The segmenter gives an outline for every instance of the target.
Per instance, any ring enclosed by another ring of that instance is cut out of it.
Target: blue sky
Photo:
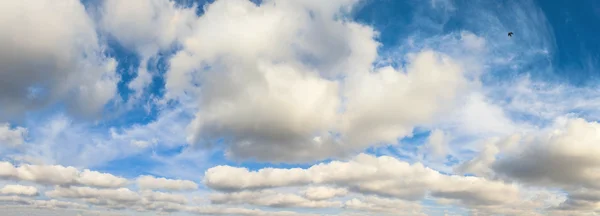
[[[202,1],[142,0],[60,1],[11,1],[0,4],[0,46],[0,207],[15,210],[25,207],[67,215],[154,215],[161,212],[176,215],[580,215],[600,212],[596,170],[600,161],[600,140],[598,75],[600,64],[600,2],[589,0],[572,1],[510,0],[492,1],[430,0],[332,0],[264,1],[230,0]]]

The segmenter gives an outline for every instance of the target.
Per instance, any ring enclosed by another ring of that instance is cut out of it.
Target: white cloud
[[[459,113],[456,118],[458,130],[463,134],[468,134],[478,136],[484,136],[505,135],[516,132],[517,130],[522,128],[508,118],[502,106],[494,104],[481,93],[476,92],[469,95],[465,105],[461,108]]]
[[[519,199],[519,188],[514,185],[505,184],[477,177],[452,176],[444,175],[419,163],[411,165],[388,156],[377,157],[361,154],[347,162],[335,161],[324,164],[318,164],[306,169],[278,169],[266,168],[251,172],[246,169],[226,166],[218,166],[207,170],[204,180],[205,185],[218,190],[237,191],[314,184],[334,185],[341,188],[345,188],[356,193],[394,197],[407,200],[416,200],[423,199],[429,193],[441,198],[454,199],[466,205],[496,205]],[[498,191],[502,191],[503,195],[501,199],[495,195]],[[232,179],[231,176],[238,176]]]
[[[400,72],[388,67],[380,69],[375,73],[364,72],[349,78],[346,84],[347,110],[345,114],[347,141],[362,146],[367,146],[375,142],[395,143],[397,138],[412,135],[412,130],[415,125],[424,125],[433,123],[434,118],[451,108],[458,93],[467,86],[467,82],[463,76],[461,67],[450,58],[432,51],[423,51],[409,56],[409,65],[405,71]]]
[[[195,119],[189,126],[188,143],[209,146],[224,136],[229,156],[241,159],[252,158],[269,161],[307,161],[345,155],[359,151],[375,143],[386,142],[395,142],[397,138],[410,135],[415,125],[432,123],[444,110],[452,107],[454,99],[466,85],[461,66],[448,57],[429,51],[408,56],[411,63],[406,69],[396,70],[388,67],[374,70],[371,65],[375,61],[379,44],[373,38],[378,34],[370,28],[350,21],[335,18],[340,8],[350,9],[357,1],[331,1],[327,5],[317,4],[311,1],[294,2],[273,0],[256,5],[248,1],[236,0],[215,1],[206,7],[203,15],[193,22],[191,34],[179,39],[184,47],[170,61],[170,68],[166,75],[166,99],[180,99],[187,95],[198,99],[200,107]],[[341,133],[341,138],[336,138],[328,132]],[[334,79],[338,75],[348,76],[344,80]]]
[[[141,176],[137,178],[138,186],[142,189],[153,189],[182,191],[185,190],[194,190],[198,189],[198,185],[192,181],[186,180],[170,179],[162,178],[158,178],[151,176]]]
[[[0,178],[34,182],[42,184],[59,185],[85,185],[99,187],[118,187],[123,186],[129,182],[126,179],[106,173],[100,173],[95,171],[85,170],[81,172],[72,166],[66,167],[58,165],[33,165],[25,164],[18,166],[14,166],[9,162],[0,162]]]
[[[55,209],[59,208],[64,209],[86,209],[89,207],[88,206],[78,203],[57,200],[51,199],[53,200],[34,200],[32,205],[38,208],[44,208]]]
[[[176,194],[172,194],[160,192],[146,191],[142,191],[142,196],[149,201],[168,202],[172,203],[185,204],[188,202],[186,197],[182,195]]]
[[[299,74],[314,73],[310,68],[323,69],[315,72],[332,73],[342,73],[345,69],[355,70],[347,64],[353,64],[367,70],[376,55],[376,43],[370,39],[374,36],[372,30],[349,22],[345,23],[333,19],[337,9],[351,7],[356,0],[330,1],[326,4],[309,1],[293,2],[276,0],[264,1],[258,6],[249,1],[239,0],[226,0],[212,3],[205,8],[205,13],[193,26],[194,30],[193,34],[183,39],[184,49],[171,60],[171,69],[167,75],[167,88],[169,97],[178,97],[185,91],[194,92],[190,88],[197,78],[205,79],[194,74],[194,70],[203,68],[207,64],[215,69],[210,71],[228,70],[232,75],[243,74],[255,77],[254,82],[238,88],[252,87],[263,72],[257,66],[264,61],[268,67],[272,62],[290,61],[283,66],[294,68]],[[223,88],[232,88],[235,81],[222,76],[223,82]],[[243,62],[230,62],[241,57],[247,60]],[[352,53],[348,52],[359,48],[360,52]],[[222,67],[234,63],[231,67]],[[229,93],[235,92],[234,88]],[[305,61],[299,60],[304,57]]]
[[[10,162],[0,162],[1,171],[0,176],[4,178],[10,178],[27,181],[31,181],[40,183],[45,184],[67,184],[74,183],[74,181],[77,177],[78,171],[76,168],[72,167],[35,165],[29,165],[25,164],[18,167],[13,166]]]
[[[139,0],[124,1],[116,0],[102,1],[100,26],[124,46],[137,52],[141,57],[141,61],[140,66],[137,70],[137,77],[129,84],[129,88],[133,89],[139,96],[143,90],[152,80],[152,75],[147,70],[146,66],[149,59],[158,52],[162,50],[168,49],[182,37],[191,33],[191,26],[193,21],[197,18],[195,14],[195,8],[184,8],[176,4],[175,1],[163,0],[149,0],[151,1]]]
[[[306,189],[303,193],[304,197],[305,197],[311,200],[325,200],[330,199],[336,197],[342,197],[348,194],[348,193],[347,189],[343,188],[338,188],[324,187],[320,186],[322,187],[310,187]]]
[[[281,187],[307,184],[312,180],[308,170],[296,168],[290,169],[281,169],[265,168],[261,169],[256,172],[251,172],[245,168],[226,166],[221,166],[209,168],[206,172],[203,180],[205,185],[219,190],[230,191],[249,189],[255,189],[275,187]],[[229,178],[232,176],[245,176],[242,178]]]
[[[3,204],[0,208],[5,212],[11,212],[14,210],[23,208],[28,209],[35,208],[56,210],[60,209],[71,210],[60,215],[70,215],[68,213],[73,213],[73,215],[130,215],[132,210],[142,214],[146,213],[167,214],[174,212],[186,212],[198,215],[232,215],[255,216],[269,215],[270,216],[317,216],[317,214],[304,213],[300,213],[289,211],[266,211],[258,209],[210,205],[206,206],[182,205],[180,197],[174,194],[168,194],[146,191],[142,192],[143,196],[124,188],[116,189],[99,189],[84,187],[73,187],[67,188],[57,187],[53,190],[47,192],[48,197],[65,198],[76,201],[82,201],[88,204],[82,204],[78,202],[70,202],[53,199],[47,200],[37,200],[29,198],[16,196],[0,196],[0,200]],[[51,213],[50,211],[40,211],[42,215],[47,215]],[[18,211],[21,213],[29,211]]]
[[[380,198],[375,196],[367,196],[362,199],[356,198],[351,199],[345,202],[345,208],[348,209],[358,210],[372,214],[376,214],[397,215],[401,216],[404,215],[427,215],[422,212],[422,207],[418,203],[395,199]]]
[[[110,189],[101,189],[86,187],[63,187],[57,186],[54,190],[48,191],[44,194],[49,197],[56,198],[68,198],[87,199],[85,198],[95,199],[115,201],[123,204],[128,203],[137,202],[140,198],[139,194],[126,188]]]
[[[7,195],[29,196],[38,196],[38,189],[32,186],[14,185],[6,185],[1,189],[0,190],[0,194]]]
[[[438,129],[432,131],[427,140],[424,146],[424,150],[426,150],[428,154],[432,155],[434,159],[437,158],[443,158],[449,153],[448,140],[448,135],[444,133],[445,132]]]
[[[484,146],[483,150],[480,151],[477,156],[469,160],[464,162],[455,168],[456,172],[463,174],[475,174],[479,176],[483,176],[488,177],[493,176],[493,172],[489,166],[496,160],[496,156],[499,152],[499,150],[495,143],[489,143]]]
[[[539,22],[540,13],[519,8],[515,13],[521,22],[515,26],[521,39],[505,42],[492,35],[504,31],[504,25],[494,15],[477,16],[478,25],[490,25],[493,30],[481,31],[485,38],[464,31],[415,41],[407,51],[403,46],[393,61],[408,61],[401,67],[372,67],[379,62],[377,32],[372,28],[347,19],[339,13],[357,5],[358,0],[304,1],[266,0],[259,4],[244,0],[218,0],[204,8],[205,14],[197,17],[195,8],[183,8],[168,0],[108,0],[100,2],[98,26],[94,26],[81,2],[70,0],[57,3],[44,0],[33,3],[28,1],[0,3],[0,26],[9,33],[0,35],[0,46],[11,52],[0,52],[0,96],[0,120],[63,102],[79,115],[96,113],[115,97],[118,78],[114,71],[116,61],[102,55],[104,47],[97,37],[97,27],[142,58],[135,79],[127,85],[139,96],[156,75],[144,67],[157,53],[177,46],[181,49],[169,60],[169,70],[164,75],[166,97],[147,102],[167,105],[168,100],[179,100],[175,109],[162,112],[154,123],[113,128],[108,132],[90,132],[104,123],[73,123],[70,118],[52,119],[47,125],[10,128],[9,124],[0,125],[0,143],[12,146],[26,146],[26,156],[5,156],[20,161],[40,160],[39,164],[64,164],[90,167],[135,153],[183,145],[187,141],[192,147],[222,145],[231,159],[288,162],[312,162],[317,159],[336,159],[302,169],[261,168],[256,171],[228,166],[216,166],[206,171],[205,185],[220,192],[211,196],[212,206],[187,206],[187,195],[202,187],[192,181],[142,176],[136,179],[138,188],[127,189],[128,180],[111,174],[56,165],[16,165],[0,161],[0,178],[55,186],[54,190],[42,192],[42,197],[82,201],[86,205],[57,200],[33,200],[18,196],[0,197],[0,201],[50,208],[87,208],[86,204],[101,208],[162,214],[178,211],[204,215],[317,215],[284,211],[276,212],[231,206],[249,206],[289,208],[345,208],[342,214],[395,215],[400,212],[410,215],[425,214],[418,202],[432,200],[469,208],[472,214],[538,215],[546,203],[530,197],[525,186],[559,187],[566,192],[567,200],[547,214],[570,214],[598,209],[597,159],[597,123],[581,120],[570,120],[555,131],[532,132],[534,128],[510,118],[519,113],[548,121],[573,110],[583,110],[581,115],[598,117],[596,91],[566,87],[537,89],[527,81],[500,86],[506,93],[483,86],[473,89],[469,77],[487,72],[489,66],[508,66],[523,67],[554,38],[524,28],[546,28]],[[445,174],[418,163],[411,164],[392,157],[378,157],[362,154],[349,160],[341,159],[374,145],[392,143],[411,134],[418,125],[434,130],[426,143],[429,153],[440,158],[453,153],[462,163],[456,172],[474,174],[478,177]],[[147,171],[162,176],[196,178],[201,166],[213,166],[200,151],[172,156],[151,156],[171,169],[163,172]],[[466,162],[460,150],[451,149],[467,138],[485,138],[501,136],[477,143],[478,156]],[[6,185],[0,192],[7,195],[38,196],[37,187]],[[449,14],[454,10],[450,2],[435,0],[432,7],[443,5]],[[282,192],[272,189],[288,186],[299,190]],[[184,191],[182,194],[158,192],[152,190]],[[529,135],[504,137],[519,131]],[[524,52],[511,54],[518,48],[528,48]],[[36,136],[31,140],[24,141],[30,132]],[[417,24],[428,24],[417,15]],[[184,162],[192,165],[181,168]]]
[[[479,152],[475,157],[465,161],[454,169],[457,173],[464,174],[474,174],[480,176],[493,177],[494,173],[490,166],[496,161],[496,155],[500,152],[511,152],[513,153],[518,150],[518,145],[523,137],[519,134],[512,134],[514,135],[507,136],[503,138],[494,137],[484,140],[481,145],[483,148],[478,150]]]
[[[115,188],[125,186],[128,182],[128,180],[120,177],[117,177],[111,174],[106,173],[102,173],[95,171],[91,171],[87,169],[80,173],[77,182],[81,184],[86,185],[101,187],[106,187]]]
[[[558,211],[598,211],[600,208],[600,193],[598,190],[588,189],[579,189],[570,191],[566,200],[554,209]]]
[[[600,124],[596,122],[589,122],[583,119],[566,119],[559,120],[553,130],[542,132],[538,135],[533,134],[523,139],[519,144],[519,149],[514,152],[509,152],[504,154],[500,154],[500,159],[496,160],[491,166],[498,175],[536,185],[555,186],[564,186],[568,187],[577,185],[594,188],[600,188],[598,181],[600,175],[594,171],[600,167],[600,148],[597,144],[600,140]]]
[[[0,74],[2,78],[0,82],[0,104],[3,108],[0,114],[0,118],[6,118],[17,119],[30,110],[35,110],[60,102],[67,104],[75,114],[90,115],[98,113],[116,94],[118,78],[115,72],[116,62],[112,59],[104,57],[102,53],[103,48],[97,37],[94,24],[79,0],[70,0],[58,2],[44,0],[33,2],[28,1],[5,1],[0,4],[0,28],[4,29],[0,37],[0,47],[4,47],[0,53]]]
[[[16,147],[24,144],[25,143],[25,139],[28,133],[28,132],[27,128],[19,127],[11,128],[9,124],[7,123],[3,123],[5,124],[0,123],[0,145],[5,145],[11,147]]]
[[[511,185],[498,181],[491,181],[483,178],[475,177],[467,177],[455,175],[443,180],[442,180],[433,187],[431,194],[432,196],[447,199],[453,199],[467,206],[481,206],[494,205],[509,204],[514,202],[520,200],[520,189],[515,185]],[[502,196],[498,196],[498,194],[502,194]]]
[[[201,207],[192,207],[187,210],[189,212],[201,215],[230,215],[253,216],[261,216],[265,215],[270,216],[318,216],[319,214],[304,213],[300,213],[289,211],[265,211],[258,209],[237,208],[233,207],[226,208],[222,208],[211,206],[205,206]]]
[[[485,150],[478,156],[458,166],[457,170],[462,173],[470,173],[491,178],[499,178],[504,180],[516,182],[533,187],[559,188],[567,194],[567,198],[558,205],[545,206],[548,210],[549,215],[563,215],[578,214],[584,211],[593,211],[598,208],[600,201],[597,191],[600,187],[596,180],[600,178],[595,172],[600,164],[598,158],[600,151],[596,145],[600,140],[600,124],[579,118],[559,118],[550,127],[537,131],[532,131],[519,135],[515,135],[499,139],[492,139],[486,146]],[[482,208],[481,211],[492,212],[496,211],[509,212],[509,209]],[[533,208],[540,208],[540,203],[532,202],[524,207]],[[524,211],[521,209],[513,209],[513,211]]]
[[[23,197],[15,196],[0,196],[0,202],[10,202],[25,205],[31,206],[36,208],[59,209],[87,209],[88,206],[78,203],[57,200],[53,199],[47,200],[37,200]]]
[[[144,200],[140,206],[138,206],[132,208],[138,211],[142,210],[143,211],[151,211],[158,212],[158,214],[168,214],[174,212],[185,211],[190,207],[177,203],[173,202],[151,201]]]
[[[474,215],[523,215],[532,216],[553,215],[551,209],[559,204],[564,198],[556,193],[543,189],[529,189],[523,193],[520,200],[507,201],[504,205],[499,205],[475,206],[470,209],[470,213]]]
[[[337,201],[310,200],[296,194],[286,193],[279,193],[274,191],[266,190],[264,191],[247,191],[228,193],[211,194],[210,198],[212,204],[248,204],[281,208],[294,208],[298,207],[313,208],[341,207],[341,202]]]
[[[331,96],[323,102],[305,100],[308,98],[321,99],[299,94],[298,101],[294,108],[274,107],[266,102],[255,109],[246,105],[247,111],[239,110],[239,106],[226,106],[231,108],[236,107],[236,112],[226,111],[227,107],[219,106],[200,114],[192,126],[207,136],[217,137],[230,135],[239,136],[239,140],[231,140],[233,144],[229,150],[232,154],[243,158],[248,157],[271,160],[302,160],[322,158],[358,151],[376,142],[395,142],[396,138],[411,135],[413,125],[430,123],[445,107],[449,107],[456,93],[456,88],[460,88],[464,81],[460,76],[460,70],[447,59],[441,60],[434,52],[427,52],[416,55],[413,66],[406,74],[387,68],[382,69],[375,74],[363,74],[348,78],[347,91],[346,112],[341,116],[337,115],[342,121],[341,126],[334,122],[336,108],[340,104],[329,104],[340,100],[333,91],[326,94]],[[298,116],[291,119],[295,114],[287,112],[303,107],[311,107],[311,111],[301,111],[297,114],[313,112],[318,121],[313,121],[311,117]],[[341,141],[334,141],[323,130],[327,127],[341,131]],[[219,130],[217,131],[197,121],[201,117]],[[280,95],[281,102],[296,98],[289,95]],[[302,121],[321,122],[321,126],[312,126]],[[257,122],[262,122],[260,128],[261,132],[254,129]],[[431,75],[440,79],[428,80],[424,78]],[[327,105],[327,108],[311,106],[309,104]],[[318,133],[318,139],[314,139],[310,134]],[[274,132],[287,127],[290,131]],[[243,95],[253,90],[248,90],[238,92]],[[236,96],[236,101],[247,100]],[[280,87],[294,85],[281,83]],[[262,104],[253,99],[253,104]],[[259,115],[264,111],[268,116]],[[285,68],[277,72],[283,74]],[[279,152],[271,156],[270,152]],[[320,89],[315,86],[309,89]],[[404,104],[414,104],[409,107]],[[264,109],[274,109],[269,112]],[[212,116],[222,114],[222,117]],[[225,128],[230,131],[225,134]],[[434,89],[442,86],[446,88]],[[294,140],[288,140],[291,136]]]
[[[191,206],[187,206],[187,199],[184,195],[159,192],[147,191],[136,192],[127,188],[109,189],[101,189],[86,187],[62,187],[58,186],[52,190],[45,193],[46,196],[53,198],[61,198],[81,201],[95,206],[107,208],[115,210],[131,210],[142,211],[165,212],[187,211]]]

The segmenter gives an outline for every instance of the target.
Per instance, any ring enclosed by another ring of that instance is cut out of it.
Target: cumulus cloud
[[[28,131],[26,128],[20,127],[11,128],[9,124],[7,123],[1,124],[0,122],[0,145],[3,145],[11,147],[16,147],[21,145],[25,143],[25,139],[28,133]]]
[[[149,201],[168,202],[172,203],[185,204],[187,203],[187,199],[185,196],[177,194],[172,194],[160,192],[146,191],[142,191],[142,196]]]
[[[14,185],[6,185],[1,189],[0,190],[0,194],[7,195],[27,196],[34,196],[38,195],[38,189],[32,186]]]
[[[429,136],[424,146],[424,150],[429,154],[430,154],[435,158],[441,158],[445,157],[448,153],[449,149],[448,144],[448,135],[446,134],[442,131],[438,129],[439,130],[433,130]]]
[[[377,29],[346,17],[362,1],[356,0],[265,0],[260,3],[244,0],[218,0],[201,8],[184,6],[173,0],[108,0],[84,5],[78,0],[32,2],[26,0],[0,3],[0,27],[8,33],[0,35],[0,122],[34,110],[67,106],[73,113],[88,115],[100,112],[115,97],[120,79],[115,72],[116,60],[104,56],[103,35],[133,52],[140,61],[136,76],[121,84],[134,92],[132,98],[138,98],[158,78],[160,97],[146,103],[163,106],[156,121],[147,125],[113,126],[108,122],[72,124],[70,118],[53,119],[40,127],[21,127],[0,123],[0,144],[12,147],[26,146],[27,156],[5,156],[20,161],[42,158],[38,164],[103,165],[108,161],[132,154],[189,144],[193,147],[223,148],[230,159],[278,162],[312,162],[325,159],[334,160],[302,168],[247,168],[222,165],[209,168],[203,177],[207,190],[193,181],[144,176],[133,179],[138,185],[125,189],[130,180],[107,173],[56,165],[16,165],[0,161],[0,178],[12,182],[0,189],[0,201],[35,207],[81,209],[94,208],[166,214],[177,211],[202,215],[318,215],[285,211],[266,211],[261,208],[294,208],[312,212],[325,211],[340,215],[424,215],[429,213],[422,201],[469,208],[470,214],[545,215],[598,211],[600,201],[598,178],[598,123],[580,119],[561,120],[550,130],[519,123],[513,116],[529,116],[546,121],[574,110],[582,110],[581,115],[598,117],[597,91],[562,87],[530,85],[529,81],[496,86],[491,90],[479,76],[489,71],[510,69],[541,68],[537,58],[546,57],[554,39],[547,35],[543,14],[527,2],[511,11],[520,40],[503,40],[506,23],[488,11],[480,12],[478,5],[457,10],[451,1],[430,1],[435,12],[443,7],[442,21],[455,11],[476,10],[472,32],[459,31],[429,38],[428,31],[415,31],[407,43],[382,57]],[[397,143],[399,139],[410,136],[417,126],[433,131],[424,144],[428,155],[460,163],[453,172],[446,174],[419,163],[406,162],[394,157],[362,154],[347,160],[352,155],[370,147]],[[201,165],[198,148],[190,148],[194,153],[185,152],[174,157],[153,155],[164,166],[187,162]],[[558,187],[565,196],[560,202],[552,194],[540,199],[530,187]],[[446,31],[445,25],[417,13],[413,25]],[[165,55],[166,71],[150,72],[146,65],[160,53]],[[188,193],[208,194],[210,206],[188,205]],[[49,190],[15,184],[11,181],[27,181],[55,188]],[[476,140],[455,151],[451,143]],[[168,176],[185,171],[172,169],[154,174]],[[87,13],[98,9],[98,19],[93,21]],[[110,124],[110,131],[91,132]],[[477,156],[465,161],[464,151]],[[30,146],[29,134],[35,135]],[[40,200],[29,199],[40,194]]]
[[[59,165],[32,165],[24,164],[19,166],[15,166],[9,162],[0,162],[0,178],[34,182],[42,184],[59,185],[86,185],[98,187],[118,187],[123,186],[128,183],[127,179],[115,176],[111,174],[92,171],[86,169],[82,172],[73,167],[67,167]]]
[[[597,197],[599,193],[597,191],[600,186],[597,182],[599,178],[595,171],[600,163],[597,158],[600,153],[596,145],[600,138],[600,123],[588,121],[580,118],[558,118],[553,125],[545,129],[520,135],[515,135],[500,139],[494,139],[486,144],[485,148],[478,156],[458,166],[456,171],[472,174],[522,183],[534,187],[549,187],[562,189],[567,195],[566,200],[559,204],[550,207],[549,213],[558,215],[569,214],[577,214],[582,211],[593,211],[597,209],[599,201]]]
[[[78,199],[90,198],[95,199],[93,198],[103,199],[125,203],[138,201],[140,199],[139,194],[130,190],[126,188],[110,189],[101,189],[86,187],[62,187],[58,186],[54,188],[56,189],[46,192],[47,197],[60,198],[80,198]]]
[[[46,215],[50,214],[79,216],[82,215],[101,215],[105,216],[109,215],[113,216],[130,215],[123,212],[102,210],[98,209],[94,210],[90,210],[88,206],[83,204],[72,202],[53,200],[36,200],[12,196],[14,197],[0,197],[0,202],[13,203],[17,205],[6,205],[0,206],[3,212],[9,215],[21,215],[24,213],[30,213],[34,215]],[[256,209],[237,208],[227,207],[201,206],[184,206],[172,203],[151,202],[153,203],[147,203],[143,207],[131,209],[143,214],[148,211],[158,211],[159,215],[169,214],[175,211],[183,211],[191,213],[195,215],[231,215],[254,216],[260,216],[264,215],[273,216],[317,216],[317,214],[303,213],[298,213],[290,211],[267,211]]]
[[[95,171],[91,171],[87,169],[80,173],[78,179],[76,180],[79,184],[86,185],[101,187],[109,187],[113,188],[125,186],[128,182],[128,180],[124,178],[114,176],[114,175],[106,173],[102,173]]]
[[[348,193],[347,189],[343,188],[336,188],[326,187],[320,186],[322,187],[310,187],[303,192],[304,197],[305,197],[311,200],[325,200],[330,199],[336,197],[342,197],[348,194]]]
[[[201,215],[231,215],[254,216],[260,216],[264,215],[273,216],[316,216],[319,214],[304,213],[300,213],[289,211],[266,211],[258,209],[238,208],[232,207],[226,208],[222,208],[209,206],[207,207],[195,207],[189,208],[189,212]]]
[[[141,57],[141,61],[140,66],[137,70],[137,75],[134,80],[129,83],[129,88],[133,89],[138,95],[142,93],[144,89],[152,80],[152,76],[146,67],[148,59],[162,50],[168,49],[184,36],[191,32],[191,24],[197,18],[195,14],[195,8],[186,8],[177,5],[175,1],[163,0],[154,0],[150,1],[138,0],[127,1],[111,0],[102,2],[100,17],[100,26],[120,43],[124,46],[137,52]]]
[[[158,178],[151,176],[141,176],[137,178],[137,182],[138,186],[142,189],[149,189],[172,190],[176,191],[189,190],[194,190],[198,189],[198,185],[192,181],[186,180],[170,179],[162,178]]]
[[[493,172],[489,165],[495,162],[496,158],[495,158],[499,151],[498,147],[493,143],[487,143],[484,147],[478,154],[477,156],[471,159],[464,162],[455,168],[455,171],[461,174],[475,174],[475,175],[488,177],[493,176]]]
[[[103,55],[103,47],[97,36],[94,24],[79,0],[70,0],[58,2],[45,0],[33,3],[29,1],[15,1],[3,2],[0,11],[0,28],[5,29],[0,36],[0,63],[3,67],[0,71],[0,104],[3,108],[0,112],[0,118],[13,118],[18,117],[30,110],[37,110],[60,101],[70,106],[72,111],[77,114],[90,115],[100,112],[106,103],[113,99],[116,93],[119,79],[115,72],[116,63],[114,59],[108,58]]]
[[[108,0],[102,2],[101,11],[101,27],[111,34],[123,45],[140,53],[144,56],[148,57],[162,49],[167,48],[187,33],[191,31],[190,27],[191,21],[195,21],[195,8],[185,8],[177,5],[176,2],[167,0],[154,0],[148,1],[136,0],[128,1]],[[135,10],[130,9],[135,8]]]
[[[311,200],[295,194],[285,193],[278,193],[274,191],[267,190],[265,191],[247,191],[227,193],[212,194],[210,198],[212,204],[248,204],[281,208],[293,208],[297,207],[314,208],[341,207],[341,202],[337,201],[333,201]]]
[[[332,1],[323,6],[310,1],[295,2],[272,0],[257,4],[241,0],[222,0],[206,6],[204,14],[191,24],[191,34],[180,38],[182,49],[170,59],[170,68],[166,75],[166,99],[176,99],[188,96],[199,98],[199,110],[189,128],[188,142],[194,145],[210,146],[223,137],[230,157],[242,159],[252,158],[269,161],[307,161],[345,155],[359,151],[373,144],[394,142],[399,137],[410,135],[414,126],[429,123],[446,109],[451,108],[455,98],[466,85],[461,66],[451,58],[431,51],[427,51],[408,56],[409,64],[406,68],[398,69],[389,67],[373,69],[372,65],[377,57],[378,42],[374,38],[377,34],[372,28],[340,18],[340,11],[348,11],[358,1]],[[338,76],[347,76],[337,80]]]
[[[356,198],[351,199],[345,202],[345,208],[348,209],[358,210],[364,212],[369,212],[375,214],[397,215],[401,216],[406,215],[427,215],[421,211],[422,207],[418,203],[395,199],[381,198],[374,196],[369,196],[362,199]]]
[[[377,157],[361,154],[349,161],[335,161],[324,164],[318,164],[306,169],[278,169],[266,168],[251,172],[244,168],[238,168],[226,166],[219,166],[209,169],[205,174],[204,183],[211,188],[226,191],[237,191],[314,184],[328,184],[347,189],[353,192],[364,194],[373,194],[388,197],[393,197],[408,200],[416,200],[423,199],[428,192],[438,197],[457,200],[466,205],[489,205],[500,204],[519,199],[519,190],[517,186],[489,180],[477,177],[452,176],[444,175],[418,163],[412,165],[388,156]],[[500,198],[494,194],[500,191],[505,195]],[[230,178],[230,176],[239,176],[239,178]]]
[[[435,117],[452,107],[453,102],[460,90],[466,88],[467,82],[463,76],[463,72],[459,64],[455,62],[449,57],[429,50],[409,56],[409,64],[403,74],[390,67],[381,68],[377,73],[360,73],[348,81],[346,115],[348,142],[355,142],[365,145],[376,142],[394,143],[397,138],[412,135],[412,130],[415,125],[424,125],[432,122]]]
[[[64,201],[57,200],[53,199],[47,200],[37,200],[23,197],[15,196],[0,196],[0,201],[3,202],[16,203],[22,205],[26,205],[38,208],[59,209],[85,209],[89,207],[79,203]]]
[[[245,157],[253,157],[276,160],[297,158],[298,160],[315,159],[356,151],[378,142],[394,142],[396,138],[410,135],[414,125],[429,123],[437,113],[450,104],[456,93],[455,89],[460,87],[465,82],[460,75],[460,69],[446,58],[431,52],[416,54],[413,67],[409,68],[406,74],[390,68],[383,68],[373,74],[367,73],[350,77],[347,86],[347,101],[345,106],[346,112],[341,115],[334,115],[339,104],[333,104],[326,108],[298,104],[293,108],[269,107],[275,110],[266,112],[263,108],[248,110],[247,115],[238,107],[235,112],[226,111],[223,106],[199,115],[206,120],[219,113],[226,115],[235,115],[220,120],[216,119],[208,121],[220,125],[218,130],[232,130],[226,133],[215,131],[203,124],[203,134],[207,133],[205,137],[220,134],[213,137],[245,136],[231,142],[230,154]],[[296,114],[279,112],[284,110],[288,112],[301,107],[311,107],[318,121],[314,121],[307,117],[298,116],[297,121],[289,122],[281,122]],[[320,128],[326,127],[333,129],[337,128],[342,133],[341,140],[335,140],[322,129],[305,127],[316,122],[322,122],[328,119],[333,120],[324,123]],[[301,101],[305,103],[326,105],[339,100],[334,92],[330,92],[331,97],[320,102],[307,100],[311,96],[302,94]],[[322,130],[321,135],[314,137],[309,134]],[[341,124],[333,123],[334,118],[341,119]],[[257,121],[264,122],[264,126],[256,127]],[[425,79],[430,76],[440,78],[436,80]],[[195,120],[192,127],[200,127]],[[259,117],[263,111],[269,115]],[[277,155],[268,155],[270,152],[278,152]],[[298,132],[280,130],[287,128]],[[301,122],[308,120],[313,123],[308,124]],[[298,89],[321,89],[315,87]],[[281,117],[275,117],[275,113],[280,113]],[[296,136],[298,140],[288,140]],[[291,85],[282,83],[281,87]],[[241,97],[235,101],[244,101]],[[443,86],[447,88],[434,89]],[[394,101],[395,105],[388,102]],[[327,116],[321,116],[327,112]],[[278,74],[284,73],[280,70]]]
[[[109,189],[102,189],[87,187],[77,187],[73,186],[69,187],[63,187],[57,186],[52,190],[45,193],[46,196],[53,198],[59,198],[76,200],[96,206],[117,210],[155,211],[158,212],[170,212],[187,211],[191,206],[186,205],[188,201],[184,195],[150,191],[143,191],[139,192],[131,190],[127,188]]]
[[[569,211],[573,212],[587,211],[593,212],[594,211],[599,211],[600,207],[600,193],[598,190],[590,189],[577,189],[575,190],[569,191],[569,193],[566,200],[558,206],[553,209],[555,212],[559,212],[568,213]]]
[[[518,149],[518,145],[522,138],[522,136],[518,134],[514,134],[509,136],[502,138],[495,137],[484,140],[481,145],[483,148],[479,150],[478,154],[475,157],[465,161],[454,169],[457,173],[464,174],[474,174],[479,176],[492,177],[494,176],[494,172],[490,166],[496,161],[496,157],[498,153],[503,152],[514,152]]]
[[[597,181],[600,177],[595,171],[600,165],[600,149],[597,144],[600,140],[600,124],[596,122],[589,122],[583,119],[567,119],[558,121],[556,129],[526,138],[520,143],[521,148],[517,150],[514,154],[506,154],[492,164],[491,166],[498,175],[507,177],[535,185],[556,186],[579,186],[595,188],[600,187]]]
[[[479,137],[502,136],[517,132],[517,130],[522,130],[526,126],[519,125],[511,120],[507,115],[504,107],[498,105],[496,101],[491,100],[481,93],[475,92],[468,95],[464,105],[460,110],[456,116],[456,130],[462,134],[468,134]]]

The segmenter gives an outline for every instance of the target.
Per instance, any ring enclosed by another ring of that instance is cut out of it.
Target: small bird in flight
[[[509,32],[508,35],[510,37],[512,37],[513,33],[514,32]]]

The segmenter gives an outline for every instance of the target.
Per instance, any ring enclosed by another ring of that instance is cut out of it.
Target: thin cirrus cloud
[[[344,0],[322,1],[249,0],[187,1],[162,0],[44,1],[7,1],[0,4],[0,102],[0,206],[3,212],[41,212],[65,215],[148,214],[218,215],[496,215],[583,215],[599,211],[598,156],[596,145],[599,135],[596,86],[580,86],[555,78],[577,62],[563,62],[565,41],[555,30],[562,28],[548,6],[534,1],[487,2],[483,1],[376,1]],[[583,44],[593,43],[585,38],[577,38]],[[577,17],[566,12],[569,21]]]

